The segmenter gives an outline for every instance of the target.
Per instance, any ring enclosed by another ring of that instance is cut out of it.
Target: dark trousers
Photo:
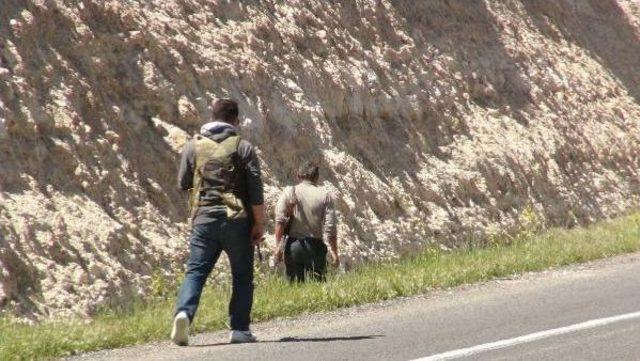
[[[194,226],[190,239],[190,252],[185,279],[179,292],[176,308],[176,313],[185,310],[192,322],[195,316],[204,284],[223,250],[227,253],[231,265],[232,281],[232,293],[229,305],[230,329],[245,331],[249,329],[251,311],[253,299],[253,253],[254,248],[251,244],[249,223],[247,219],[237,219],[235,220],[221,220]]]
[[[327,248],[323,241],[319,239],[310,238],[298,239],[290,238],[287,242],[285,249],[285,263],[286,275],[290,282],[298,281],[299,282],[304,282],[306,276],[310,276],[313,280],[324,281],[326,272],[326,262]]]

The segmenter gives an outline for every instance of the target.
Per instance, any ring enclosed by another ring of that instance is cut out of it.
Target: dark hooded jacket
[[[238,172],[233,188],[241,200],[249,217],[252,217],[251,206],[264,204],[263,187],[261,178],[259,161],[252,145],[247,141],[243,139],[239,143],[237,151],[233,158]],[[195,150],[194,141],[192,140],[186,144],[182,154],[178,175],[178,184],[180,189],[187,190],[193,188],[193,182],[195,166]],[[192,225],[208,223],[226,218],[226,207],[222,204],[216,204],[209,206],[201,206],[197,211]],[[237,135],[236,129],[231,124],[221,124],[221,125],[205,131],[200,134],[219,143],[231,136]],[[210,198],[218,198],[216,195]]]

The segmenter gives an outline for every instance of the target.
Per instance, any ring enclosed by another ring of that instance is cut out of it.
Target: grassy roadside
[[[445,252],[433,249],[395,262],[364,265],[347,274],[332,276],[327,283],[290,286],[279,278],[267,277],[256,280],[257,285],[253,316],[255,321],[310,312],[325,311],[343,307],[422,293],[434,288],[442,288],[531,271],[536,271],[640,250],[640,213],[571,230],[553,229],[542,234],[525,236],[506,244],[499,244],[488,247]],[[173,298],[138,305],[128,312],[108,312],[100,315],[90,322],[52,322],[31,326],[11,324],[8,320],[0,320],[0,360],[20,360],[43,359],[100,349],[117,347],[168,338]],[[195,331],[214,330],[226,327],[226,310],[228,289],[220,287],[208,287],[204,293],[198,316],[194,325]]]

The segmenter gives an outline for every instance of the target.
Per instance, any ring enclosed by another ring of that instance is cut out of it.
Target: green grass
[[[257,321],[306,313],[332,310],[338,308],[423,293],[433,289],[443,288],[527,272],[541,270],[640,250],[640,213],[601,223],[588,227],[568,230],[554,229],[541,234],[518,237],[507,244],[499,243],[487,247],[462,249],[447,252],[436,249],[428,249],[419,254],[393,262],[362,265],[348,274],[332,275],[326,283],[312,283],[290,286],[280,278],[272,276],[260,276],[257,280],[253,317]],[[17,324],[0,319],[0,360],[18,360],[43,359],[100,349],[117,347],[168,338],[173,304],[173,298],[142,302],[127,311],[103,311],[89,323],[79,320],[72,322],[51,321],[32,326]],[[227,327],[226,309],[229,293],[227,286],[206,288],[194,327],[196,331],[217,330]],[[176,290],[169,285],[172,295]]]

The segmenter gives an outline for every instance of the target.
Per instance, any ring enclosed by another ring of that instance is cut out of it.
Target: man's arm
[[[193,142],[189,141],[185,146],[182,152],[182,154],[178,172],[178,185],[179,189],[184,190],[190,190],[193,186],[193,178],[195,166],[195,151]]]
[[[323,236],[325,240],[329,245],[331,258],[332,258],[332,265],[339,265],[339,260],[337,244],[337,223],[336,216],[333,199],[329,194],[325,204],[325,214],[323,228]]]
[[[285,224],[280,222],[276,222],[275,231],[276,245],[276,249],[274,255],[275,262],[278,263],[283,260],[284,252],[285,247],[283,243],[284,242],[283,238],[284,234]]]
[[[253,218],[253,224],[251,232],[252,243],[256,245],[263,241],[265,221],[265,213],[263,189],[263,184],[261,178],[261,173],[259,161],[254,149],[250,143],[243,141],[239,148],[239,154],[244,164],[248,196]]]
[[[252,243],[254,246],[259,244],[264,240],[265,218],[265,210],[264,203],[260,205],[252,205],[253,220],[253,224],[251,234]]]
[[[275,233],[276,247],[275,258],[276,262],[282,261],[284,249],[282,242],[283,242],[284,231],[286,226],[286,223],[291,214],[288,214],[288,198],[285,190],[279,198],[275,210],[275,219],[276,223],[275,228]]]

